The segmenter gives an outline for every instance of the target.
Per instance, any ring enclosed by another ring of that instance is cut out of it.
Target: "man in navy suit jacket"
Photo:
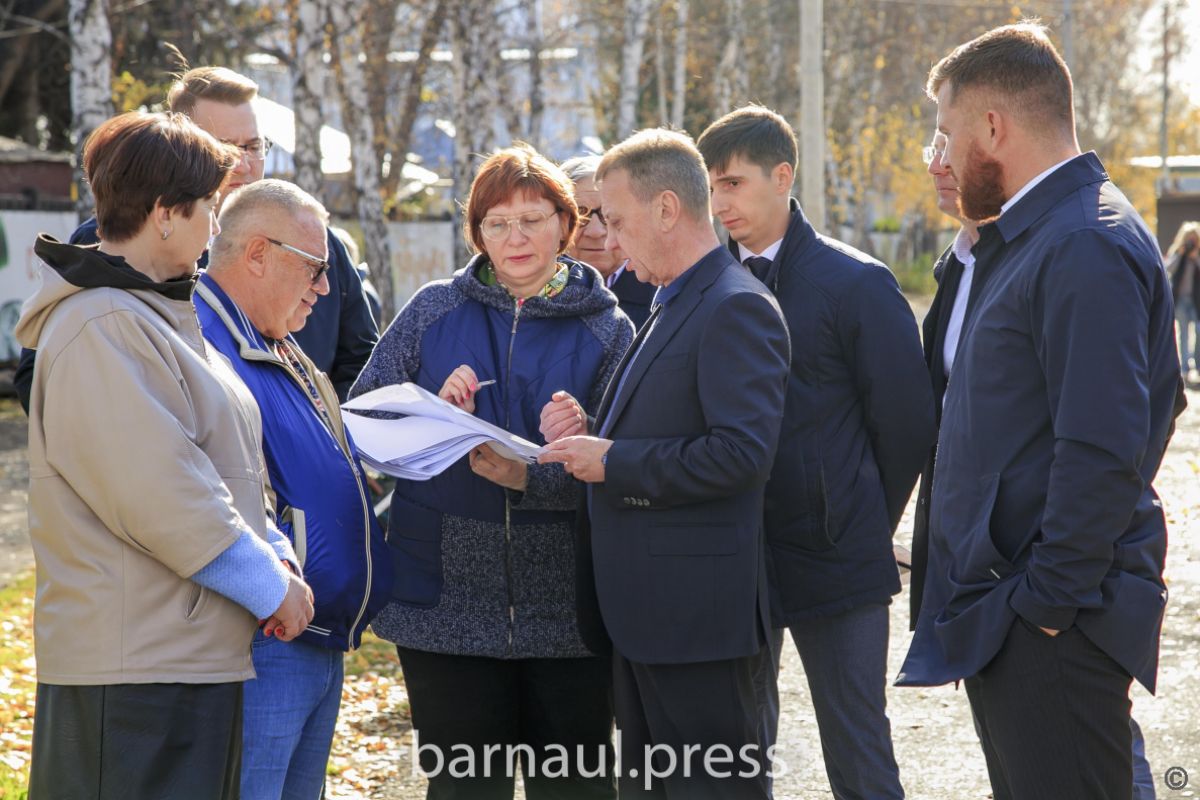
[[[1070,74],[1040,25],[1022,24],[995,29],[953,51],[932,70],[927,90],[938,102],[938,129],[947,137],[942,159],[958,182],[962,217],[982,221],[971,290],[945,397],[932,491],[927,578],[914,639],[897,683],[929,686],[964,679],[997,799],[1045,797],[1057,800],[1129,798],[1132,784],[1129,688],[1133,677],[1153,692],[1164,603],[1165,518],[1151,484],[1181,405],[1181,377],[1173,340],[1171,294],[1154,238],[1092,153],[1080,154],[1075,135]]]
[[[769,630],[762,529],[764,487],[774,456],[782,417],[789,360],[788,333],[778,306],[767,290],[721,247],[711,224],[707,170],[687,135],[654,129],[634,135],[605,155],[597,174],[609,228],[609,247],[621,246],[639,277],[659,286],[654,313],[639,332],[610,384],[595,420],[597,436],[571,436],[549,444],[542,460],[564,463],[566,470],[588,484],[595,596],[614,651],[614,697],[622,751],[621,797],[718,798],[767,798],[753,678]]]

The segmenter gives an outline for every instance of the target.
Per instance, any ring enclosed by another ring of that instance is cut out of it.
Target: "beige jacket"
[[[42,267],[42,287],[25,305],[15,333],[24,346],[38,349],[29,413],[30,532],[36,559],[35,652],[40,683],[87,685],[159,682],[206,683],[238,681],[253,677],[249,644],[257,623],[248,610],[188,579],[248,530],[268,538],[260,416],[254,399],[223,358],[204,342],[189,295],[190,281],[156,284],[127,268],[116,270],[115,285],[96,286],[94,271],[114,268],[91,249],[81,258],[58,249],[70,246],[41,240],[37,251],[46,261],[76,259],[76,264]],[[139,280],[160,290],[132,288]],[[63,275],[96,288],[74,286]]]

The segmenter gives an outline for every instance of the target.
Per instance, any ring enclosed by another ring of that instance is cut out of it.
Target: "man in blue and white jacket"
[[[293,184],[267,179],[246,186],[227,200],[219,218],[222,231],[210,248],[209,267],[200,280],[194,301],[205,338],[230,361],[257,401],[263,418],[263,446],[278,526],[289,536],[315,597],[315,617],[297,640],[287,643],[259,634],[252,645],[256,679],[245,684],[242,796],[319,798],[340,702],[344,651],[358,646],[363,629],[390,595],[391,563],[368,498],[355,447],[343,425],[335,389],[289,335],[303,327],[318,297],[329,292],[324,207]]]

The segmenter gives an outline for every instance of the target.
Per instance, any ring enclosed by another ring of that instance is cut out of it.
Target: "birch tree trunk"
[[[502,29],[496,18],[495,0],[457,0],[451,21],[454,81],[454,123],[455,131],[453,177],[455,220],[455,262],[450,269],[456,269],[466,263],[469,253],[468,247],[461,235],[462,211],[476,167],[475,156],[488,152],[494,145],[494,119],[499,88],[500,40]]]
[[[665,40],[661,13],[655,15],[654,29],[655,33],[655,54],[654,59],[658,115],[659,125],[664,126],[669,125],[668,110],[666,70]]]
[[[824,21],[822,0],[800,0],[800,57],[799,62],[801,87],[800,120],[801,195],[800,200],[806,214],[819,231],[826,231],[825,188],[826,139],[824,108]]]
[[[767,59],[767,88],[769,100],[772,108],[782,113],[785,106],[789,99],[786,94],[783,69],[786,61],[785,52],[786,47],[785,38],[786,26],[779,24],[767,24],[769,41]],[[768,18],[770,13],[768,9]]]
[[[744,47],[745,32],[744,7],[744,0],[725,0],[725,46],[717,70],[715,93],[716,115],[722,115],[732,110],[736,102],[744,101],[748,93],[748,72]]]
[[[540,149],[542,140],[542,126],[545,107],[543,66],[541,56],[542,51],[545,46],[545,39],[543,23],[543,0],[528,0],[529,23],[533,32],[529,46],[530,56],[529,68],[530,76],[529,107],[530,111],[526,136],[528,142],[536,149]]]
[[[674,128],[682,130],[684,126],[684,116],[686,104],[687,70],[687,30],[689,10],[689,0],[676,0],[676,26],[674,44],[674,66],[671,123]]]
[[[390,170],[385,183],[385,195],[390,198],[395,195],[400,183],[402,170],[407,158],[413,130],[420,104],[421,93],[432,54],[445,26],[449,0],[430,0],[428,17],[421,36],[416,60],[412,66],[401,102],[399,118],[391,144],[393,156]]]
[[[374,122],[371,114],[364,67],[359,57],[363,50],[362,26],[359,21],[366,16],[366,0],[338,0],[330,4],[330,16],[339,69],[342,115],[351,140],[351,155],[354,178],[353,184],[359,221],[363,232],[366,262],[380,296],[382,320],[377,321],[384,326],[395,316],[394,292],[392,281],[392,261],[387,222],[384,217],[379,174],[380,157],[374,146]]]
[[[70,91],[72,114],[72,130],[75,143],[75,163],[73,178],[76,189],[76,211],[81,222],[93,214],[94,200],[90,187],[82,175],[82,148],[88,136],[104,121],[113,115],[112,98],[112,70],[110,58],[112,39],[107,0],[69,0],[69,29],[71,41],[71,60]]]
[[[323,176],[321,165],[320,130],[324,121],[321,105],[327,74],[325,60],[325,30],[328,13],[327,0],[292,0],[292,24],[294,40],[293,79],[293,106],[295,117],[294,182],[319,200],[323,198]]]
[[[653,0],[625,0],[624,36],[621,52],[621,63],[617,121],[613,141],[620,141],[632,133],[637,124],[637,108],[640,91],[640,70],[643,58],[645,40],[648,30]]]

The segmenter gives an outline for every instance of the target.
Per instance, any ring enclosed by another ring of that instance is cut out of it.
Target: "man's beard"
[[[968,150],[966,162],[962,175],[958,176],[959,186],[958,206],[964,218],[979,222],[984,222],[1000,216],[1006,198],[1002,184],[1003,167],[1000,162],[985,155],[977,142],[972,142]]]

